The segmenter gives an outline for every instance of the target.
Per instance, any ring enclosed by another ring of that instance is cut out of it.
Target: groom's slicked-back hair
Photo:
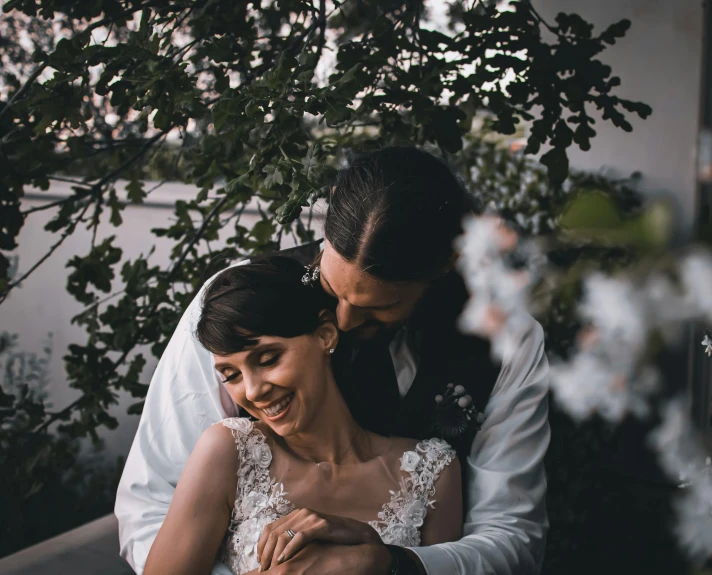
[[[476,211],[476,203],[463,184],[443,160],[427,152],[414,147],[386,147],[379,150],[355,156],[346,167],[340,170],[333,185],[325,225],[325,237],[340,256],[376,277],[390,281],[411,281],[426,280],[438,275],[450,263],[453,252],[453,241],[462,231],[462,220],[466,213]]]
[[[201,344],[212,353],[223,356],[239,352],[256,344],[260,336],[272,336],[290,338],[314,332],[320,323],[320,312],[325,309],[333,309],[333,301],[320,288],[302,284],[301,279],[305,271],[302,265],[292,259],[281,256],[273,256],[245,265],[238,265],[222,271],[205,290],[203,295],[201,315],[197,323],[195,335]]]

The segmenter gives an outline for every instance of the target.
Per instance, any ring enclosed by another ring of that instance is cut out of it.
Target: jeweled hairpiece
[[[320,274],[320,266],[318,265],[313,268],[313,269],[309,266],[304,266],[307,271],[302,277],[302,283],[306,286],[312,286],[319,280]]]

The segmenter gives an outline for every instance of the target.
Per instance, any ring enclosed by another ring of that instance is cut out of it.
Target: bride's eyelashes
[[[262,360],[259,364],[260,367],[268,367],[274,365],[276,365],[281,357],[281,353],[274,352],[270,355],[266,353]]]
[[[273,366],[277,364],[281,358],[281,353],[277,352],[265,352],[260,358],[258,365],[260,367],[269,367]],[[223,372],[221,373],[222,379],[222,383],[228,383],[234,380],[241,375],[242,372],[236,371],[227,375]]]
[[[241,372],[235,372],[227,376],[221,373],[222,377],[222,383],[227,383],[235,379],[240,375],[241,375]]]

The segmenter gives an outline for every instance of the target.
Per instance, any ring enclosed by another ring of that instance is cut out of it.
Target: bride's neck
[[[329,374],[329,380],[326,389],[325,395],[318,414],[304,431],[282,439],[288,448],[296,457],[304,460],[319,463],[343,464],[361,461],[364,457],[364,447],[368,440],[368,433],[359,426],[351,414],[331,374]]]

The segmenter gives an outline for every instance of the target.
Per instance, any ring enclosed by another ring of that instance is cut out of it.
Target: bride
[[[144,574],[208,574],[218,557],[236,574],[267,570],[299,557],[299,551],[309,544],[378,545],[397,562],[399,547],[426,545],[458,540],[463,530],[460,467],[453,450],[439,438],[422,441],[377,435],[358,426],[338,389],[332,367],[338,334],[329,299],[321,289],[301,280],[304,269],[293,260],[279,256],[224,270],[206,290],[195,336],[214,356],[216,371],[231,397],[251,418],[228,418],[206,430],[195,447],[180,478],[167,515],[152,546]]]

